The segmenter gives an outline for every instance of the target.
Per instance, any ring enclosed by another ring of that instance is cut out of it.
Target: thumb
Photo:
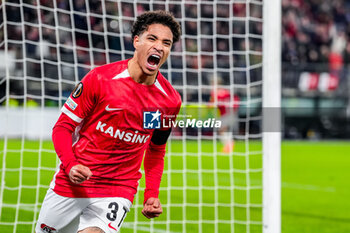
[[[156,199],[153,203],[153,207],[155,208],[159,208],[160,204],[159,200]]]
[[[87,178],[85,179],[89,179],[92,175],[92,172],[91,171],[88,167],[84,166],[82,170],[83,175]]]
[[[144,205],[153,206],[154,206],[155,199],[151,197],[149,198],[145,201]]]

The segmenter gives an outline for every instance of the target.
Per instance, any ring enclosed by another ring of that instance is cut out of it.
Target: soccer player
[[[214,102],[216,98],[218,104],[218,108],[220,113],[220,118],[222,123],[222,127],[219,130],[220,139],[224,145],[223,152],[229,154],[234,151],[234,140],[232,137],[232,133],[238,133],[239,129],[238,112],[240,99],[238,95],[232,95],[228,89],[222,87],[223,82],[222,77],[218,76],[216,78],[217,85],[214,85],[214,78],[213,76],[212,83],[215,87],[211,94],[211,102]]]
[[[172,45],[179,39],[181,33],[179,24],[170,13],[163,11],[145,12],[138,17],[132,28],[132,38],[135,49],[134,56],[130,59],[101,66],[90,71],[76,87],[62,108],[62,113],[53,129],[52,137],[56,152],[61,162],[60,166],[53,179],[43,203],[36,227],[36,233],[64,232],[95,233],[113,233],[118,232],[125,217],[131,206],[138,187],[138,182],[141,177],[140,168],[144,156],[144,165],[146,184],[144,196],[144,207],[141,213],[148,218],[158,217],[162,212],[161,202],[158,198],[160,182],[163,171],[166,142],[171,130],[160,127],[161,115],[175,117],[181,106],[180,96],[158,70],[169,56]]]

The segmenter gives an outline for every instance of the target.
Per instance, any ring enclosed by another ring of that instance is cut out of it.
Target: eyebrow
[[[158,39],[158,37],[157,36],[153,34],[149,34],[148,36],[155,37],[153,38]],[[164,39],[163,41],[172,43],[172,40],[168,39]]]

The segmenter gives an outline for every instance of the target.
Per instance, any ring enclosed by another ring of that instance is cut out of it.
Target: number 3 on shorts
[[[110,202],[108,206],[109,211],[106,216],[106,217],[109,221],[113,222],[117,220],[117,215],[119,208],[119,206],[117,202]],[[119,228],[124,220],[128,211],[126,207],[124,205],[123,208],[124,212],[117,226]],[[108,226],[113,229],[117,231],[117,229],[112,226],[110,222],[108,225]]]

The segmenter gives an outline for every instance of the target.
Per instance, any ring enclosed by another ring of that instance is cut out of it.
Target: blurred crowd
[[[348,37],[350,34],[350,2],[342,0],[334,1],[302,0],[283,0],[282,3],[283,47],[283,61],[294,64],[317,63],[322,63],[329,64],[331,69],[338,69],[344,62],[349,63],[350,45],[348,42]]]
[[[36,0],[28,0],[21,8],[16,4],[6,4],[7,26],[10,50],[16,51],[16,77],[33,77],[33,86],[38,85],[37,93],[29,89],[29,93],[41,95],[40,82],[35,83],[35,79],[45,77],[45,87],[50,87],[44,92],[49,96],[63,96],[70,93],[58,93],[58,80],[63,81],[63,89],[72,90],[71,83],[80,79],[89,71],[91,67],[131,57],[133,53],[133,49],[130,32],[134,17],[146,11],[162,9],[171,11],[181,24],[183,33],[182,40],[173,46],[173,52],[167,64],[163,67],[165,76],[170,80],[189,101],[210,101],[210,90],[203,90],[200,97],[198,90],[200,85],[212,85],[214,76],[219,75],[223,80],[223,85],[240,84],[261,80],[261,70],[251,68],[252,75],[241,69],[252,65],[261,63],[262,4],[251,4],[249,15],[255,19],[250,21],[248,28],[245,20],[247,15],[246,4],[225,2],[201,4],[194,2],[175,2],[164,4],[144,2],[119,1],[81,0],[70,1],[66,0],[40,0],[39,12]],[[11,86],[11,91],[18,92],[24,91],[18,79],[16,84]],[[247,59],[247,49],[258,52]],[[248,39],[244,38],[248,32],[257,36]],[[22,61],[25,57],[30,59]],[[25,38],[25,43],[20,42]],[[200,67],[202,72],[197,72]]]
[[[344,72],[350,62],[350,45],[349,41],[350,31],[350,2],[342,0],[332,1],[306,0],[282,0],[282,60],[284,63],[284,71],[296,70],[314,72],[328,72],[340,77],[341,81],[345,81],[347,74]],[[290,78],[295,79],[293,75],[289,77],[285,74],[286,79]]]
[[[220,76],[223,80],[222,85],[254,83],[261,81],[262,43],[262,5],[258,2],[249,4],[248,10],[246,3],[219,1],[214,4],[209,1],[199,4],[194,1],[158,3],[124,1],[78,0],[73,1],[65,0],[25,0],[20,7],[18,0],[13,0],[6,3],[7,36],[9,49],[14,52],[16,61],[13,77],[31,77],[26,84],[18,78],[10,88],[11,92],[22,94],[43,95],[41,78],[44,77],[45,95],[56,97],[68,95],[74,83],[83,77],[92,67],[131,57],[133,53],[133,49],[130,32],[134,17],[148,10],[166,9],[172,12],[182,25],[183,39],[173,46],[173,52],[164,68],[164,74],[178,89],[187,101],[210,101],[210,87],[213,83],[213,77]],[[312,71],[328,71],[340,74],[344,69],[344,64],[350,64],[350,44],[347,39],[350,34],[350,2],[342,0],[334,1],[302,0],[282,0],[282,51],[283,71],[302,69]],[[289,78],[296,79],[295,75],[284,74],[285,80]],[[200,93],[199,86],[203,89]],[[244,86],[242,92],[246,91]],[[247,25],[247,15],[249,20]],[[22,89],[26,86],[27,90]]]

